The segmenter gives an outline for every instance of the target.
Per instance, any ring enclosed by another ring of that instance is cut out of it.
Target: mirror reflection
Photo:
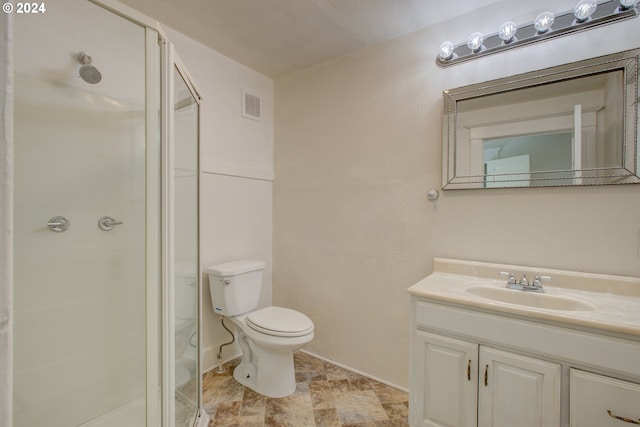
[[[445,91],[444,96],[444,157],[443,189],[582,185],[591,184],[638,183],[636,149],[637,97],[638,51],[631,51],[486,83]]]

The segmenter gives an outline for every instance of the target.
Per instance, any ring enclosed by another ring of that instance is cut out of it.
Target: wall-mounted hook
[[[431,201],[434,201],[438,199],[439,197],[439,192],[437,189],[433,188],[434,189],[429,190],[427,194],[427,199]]]

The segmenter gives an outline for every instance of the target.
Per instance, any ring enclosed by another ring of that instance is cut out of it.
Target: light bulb
[[[580,0],[574,8],[574,14],[578,23],[584,22],[589,19],[596,9],[598,5],[597,0]]]
[[[541,13],[535,18],[534,23],[534,27],[538,33],[545,33],[550,29],[554,22],[555,17],[552,12],[547,11],[542,13]]]
[[[482,50],[484,38],[481,32],[474,32],[468,37],[467,46],[475,53],[480,52],[478,51]]]
[[[444,61],[447,60],[452,59],[454,55],[454,44],[448,41],[444,41],[440,46],[439,51],[439,58]]]
[[[508,21],[503,24],[498,31],[498,35],[501,40],[505,43],[509,43],[514,40],[517,30],[517,26],[513,21]]]
[[[620,5],[622,10],[626,10],[634,7],[637,1],[638,0],[620,0]]]

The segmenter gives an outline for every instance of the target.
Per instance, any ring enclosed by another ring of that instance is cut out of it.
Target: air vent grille
[[[249,118],[256,120],[261,120],[261,98],[256,95],[243,90],[242,93],[242,116]]]

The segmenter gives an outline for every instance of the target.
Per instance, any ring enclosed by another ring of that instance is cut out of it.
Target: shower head
[[[96,84],[100,82],[102,77],[98,69],[91,64],[92,60],[91,56],[82,51],[77,54],[77,61],[82,64],[79,70],[79,74],[82,79],[86,82],[90,84]]]
[[[82,79],[86,82],[90,84],[98,84],[101,80],[101,74],[97,68],[91,65],[84,65],[80,67],[79,74]]]

